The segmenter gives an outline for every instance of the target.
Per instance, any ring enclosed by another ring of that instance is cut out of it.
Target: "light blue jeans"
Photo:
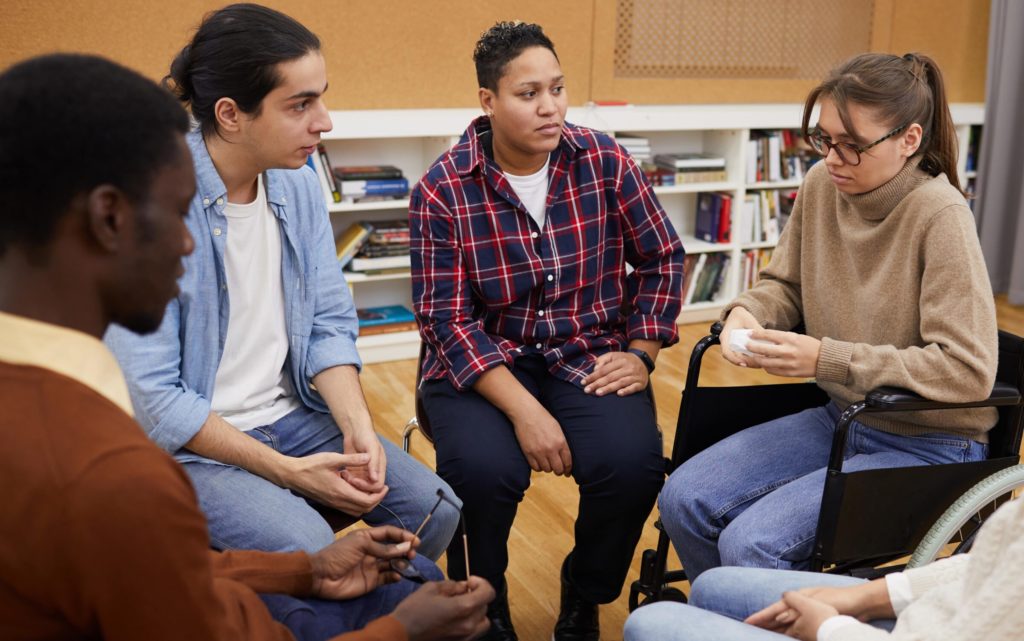
[[[778,641],[789,637],[742,623],[745,618],[779,600],[784,592],[809,587],[845,587],[862,583],[862,579],[818,573],[731,567],[721,567],[706,571],[693,584],[689,604],[662,602],[644,606],[632,613],[625,623],[624,641]],[[876,627],[891,630],[895,620],[882,620],[870,622]]]
[[[243,469],[187,454],[179,459],[195,486],[200,506],[207,518],[212,546],[218,549],[253,549],[271,551],[317,551],[334,541],[334,532],[322,515],[303,497]],[[449,486],[431,471],[386,439],[380,439],[387,458],[386,481],[389,491],[381,503],[361,519],[371,525],[395,525],[411,531],[416,529],[436,502],[438,488],[458,502],[457,498]],[[343,452],[343,436],[330,415],[308,409],[302,406],[271,425],[250,430],[247,434],[283,454],[298,457],[324,452]],[[418,553],[435,561],[447,546],[458,524],[458,510],[443,502],[420,534],[421,542]]]
[[[676,469],[666,483],[659,498],[660,518],[691,581],[713,566],[736,566],[799,570],[808,570],[838,408],[831,403],[743,430],[701,452]],[[855,422],[849,428],[843,471],[902,467],[983,460],[987,455],[987,445],[966,438],[945,434],[930,434],[912,437],[892,435]]]

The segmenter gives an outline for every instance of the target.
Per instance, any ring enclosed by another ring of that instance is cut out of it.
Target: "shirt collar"
[[[453,148],[454,161],[456,172],[460,175],[468,175],[478,166],[483,165],[487,160],[483,137],[491,132],[490,119],[486,116],[480,116],[471,123],[460,139],[459,143]],[[587,149],[589,145],[584,135],[579,131],[577,127],[567,122],[563,122],[559,147],[567,156],[572,157],[581,149]]]
[[[195,169],[197,185],[197,196],[206,208],[219,199],[227,200],[226,188],[211,158],[201,131],[197,129],[188,134],[187,140],[193,159]],[[284,182],[279,174],[282,170],[267,170],[263,176],[268,202],[280,207],[286,204]],[[277,215],[283,216],[283,212]]]
[[[83,332],[15,315],[0,312],[0,334],[5,338],[0,343],[0,361],[15,365],[23,365],[44,368],[72,379],[92,389],[112,402],[130,416],[134,416],[133,409],[124,376],[114,356],[100,340]]]

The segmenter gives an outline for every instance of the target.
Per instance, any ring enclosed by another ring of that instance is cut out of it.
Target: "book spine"
[[[336,203],[341,202],[341,194],[339,185],[332,171],[329,159],[325,148],[323,144],[317,144],[317,160],[322,168],[323,174],[323,181],[322,185],[326,186],[325,196],[326,196]]]

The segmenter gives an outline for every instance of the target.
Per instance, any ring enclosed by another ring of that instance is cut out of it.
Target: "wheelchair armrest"
[[[998,406],[1011,406],[1021,404],[1022,400],[1019,390],[1011,384],[997,381],[989,397],[980,401],[961,403],[951,403],[928,400],[910,391],[893,387],[880,387],[869,392],[864,400],[850,404],[841,414],[834,433],[828,468],[829,473],[841,473],[846,440],[849,426],[858,414],[866,412],[927,410],[957,409]]]
[[[880,387],[869,392],[865,398],[866,410],[871,411],[898,411],[956,409],[995,406],[1003,406],[1020,404],[1021,398],[1019,391],[1011,384],[997,381],[990,396],[986,399],[972,402],[958,403],[943,402],[926,399],[913,392],[895,387]]]

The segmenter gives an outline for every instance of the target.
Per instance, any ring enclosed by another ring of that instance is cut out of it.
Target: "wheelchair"
[[[826,479],[811,561],[812,570],[874,577],[873,568],[911,555],[929,533],[929,529],[958,498],[983,479],[1018,464],[1024,422],[1024,339],[1000,330],[998,371],[993,391],[986,400],[967,403],[948,403],[928,400],[906,390],[884,387],[870,391],[863,400],[847,407],[838,419],[827,466]],[[972,408],[996,406],[1000,418],[989,434],[989,456],[985,461],[846,472],[842,469],[847,433],[851,422],[862,413]],[[719,321],[696,345],[690,358],[671,455],[666,467],[668,473],[711,445],[745,428],[827,403],[830,398],[812,382],[772,385],[704,387],[698,386],[702,356],[718,343],[722,325]],[[666,569],[670,542],[659,520],[657,548],[642,551],[639,579],[630,584],[629,611],[643,604],[661,600],[686,601],[684,593],[670,584],[687,580],[685,570]],[[946,534],[933,535],[932,549],[939,550],[952,538],[957,539],[962,550],[969,546],[983,519],[1010,496],[1006,490],[992,501],[995,505],[981,506],[967,517],[954,534],[937,543]],[[913,562],[924,563],[927,552]]]

